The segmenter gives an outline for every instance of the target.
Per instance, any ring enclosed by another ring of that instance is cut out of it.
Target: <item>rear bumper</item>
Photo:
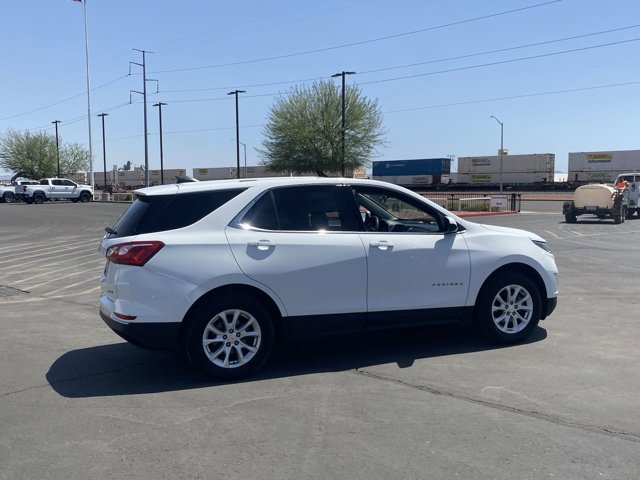
[[[181,323],[177,322],[163,323],[135,323],[131,322],[123,323],[114,320],[107,314],[100,309],[100,315],[102,319],[115,333],[128,342],[142,348],[162,350],[177,350],[180,346],[180,331]]]

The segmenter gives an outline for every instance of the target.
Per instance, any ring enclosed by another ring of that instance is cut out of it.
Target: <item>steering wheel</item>
[[[376,215],[370,214],[372,215],[369,215],[365,222],[365,229],[368,231],[378,231],[378,230],[380,223],[379,219]]]

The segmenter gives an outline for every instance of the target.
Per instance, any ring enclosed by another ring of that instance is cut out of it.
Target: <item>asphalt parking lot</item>
[[[60,202],[40,205],[0,204],[0,479],[109,479],[114,478],[169,479],[223,478],[420,479],[637,479],[640,475],[640,281],[640,218],[615,226],[611,220],[564,224],[560,202],[524,203],[522,214],[474,218],[475,221],[531,230],[545,237],[554,251],[560,271],[560,297],[557,311],[541,324],[532,340],[523,345],[497,349],[456,328],[435,328],[400,333],[319,341],[278,351],[257,377],[233,384],[216,383],[196,372],[179,354],[142,350],[124,343],[102,323],[97,312],[98,278],[104,263],[97,250],[103,227],[112,224],[127,204],[76,204]]]

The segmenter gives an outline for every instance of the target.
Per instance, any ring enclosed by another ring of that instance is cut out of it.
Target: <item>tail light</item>
[[[139,266],[144,266],[159,250],[163,248],[165,244],[160,241],[135,241],[114,245],[108,248],[105,255],[107,260],[113,263],[126,265]]]

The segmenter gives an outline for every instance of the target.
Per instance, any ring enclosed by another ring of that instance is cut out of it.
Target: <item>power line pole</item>
[[[147,79],[146,76],[146,53],[154,53],[152,52],[134,48],[134,50],[142,53],[142,63],[130,62],[130,65],[134,64],[142,67],[143,73],[143,92],[132,90],[131,92],[137,93],[143,95],[144,125],[144,135],[145,157],[145,170],[144,179],[145,187],[149,187],[149,176],[148,139],[147,105],[147,86],[146,88],[147,81],[153,81],[157,82],[157,80]]]
[[[342,107],[341,111],[342,123],[341,147],[342,151],[341,166],[341,174],[343,178],[345,175],[345,143],[346,123],[346,119],[345,84],[345,79],[346,75],[352,75],[356,73],[352,71],[344,71],[332,75],[332,78],[338,77],[342,77]]]
[[[90,93],[91,89],[90,79],[89,56],[88,30],[87,11],[87,0],[82,1],[83,6],[84,20],[85,51],[86,69],[87,100],[88,122],[89,150],[89,185],[94,186],[93,171],[92,135],[92,130],[91,99]]]
[[[237,178],[240,178],[240,157],[239,122],[239,118],[238,95],[240,93],[247,93],[243,90],[234,90],[236,91],[228,92],[228,95],[235,95],[236,124],[236,133],[237,167]]]
[[[106,153],[105,130],[105,116],[108,116],[108,113],[101,113],[96,116],[101,117],[102,123],[102,132],[103,154],[104,177],[103,193],[107,189],[107,172]]]
[[[154,107],[158,107],[159,111],[159,128],[160,150],[160,163],[161,185],[165,184],[164,183],[163,154],[163,139],[162,116],[162,105],[166,106],[168,104],[163,102],[159,102],[153,105]]]
[[[56,140],[57,163],[57,177],[60,178],[60,164],[59,145],[58,124],[62,122],[58,120],[56,120],[51,123],[55,124]]]

